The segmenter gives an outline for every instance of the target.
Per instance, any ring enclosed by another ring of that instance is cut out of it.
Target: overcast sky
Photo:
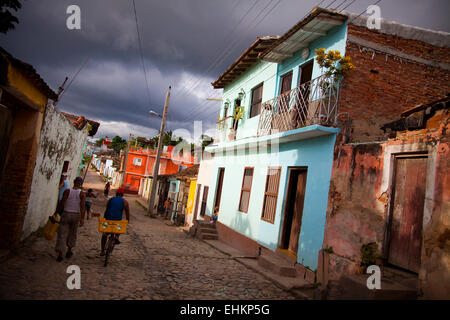
[[[220,105],[218,101],[207,101],[206,98],[219,98],[222,90],[214,90],[210,84],[259,36],[283,34],[321,1],[314,0],[135,0],[149,90],[146,84],[140,54],[132,0],[22,0],[23,7],[17,14],[20,22],[16,29],[0,36],[1,46],[18,58],[32,65],[55,92],[66,76],[71,80],[79,68],[86,63],[59,103],[58,108],[63,111],[87,117],[102,123],[96,137],[120,135],[125,138],[130,134],[151,137],[159,131],[160,119],[148,115],[149,109],[161,113],[168,85],[172,85],[172,94],[169,108],[168,130],[184,128],[193,133],[193,120],[203,120],[203,130],[214,127]],[[379,4],[383,18],[419,27],[450,32],[449,14],[450,0],[382,0]],[[359,14],[376,0],[324,0],[321,5],[340,9]],[[81,7],[81,30],[69,30],[66,26],[66,8],[73,3]]]

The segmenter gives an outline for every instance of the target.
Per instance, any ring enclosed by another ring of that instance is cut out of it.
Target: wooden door
[[[388,258],[389,263],[414,272],[418,272],[420,268],[422,235],[422,229],[426,182],[427,164],[427,156],[417,156],[415,157],[396,157],[395,162],[395,169],[393,183],[391,210],[390,235],[390,240]]]
[[[302,85],[308,82],[312,79],[313,63],[312,61],[305,64],[300,67],[300,81],[299,85]]]
[[[281,106],[279,106],[280,108],[279,113],[283,113],[289,109],[290,96],[288,92],[291,90],[292,78],[292,71],[282,76],[281,80],[280,93],[282,96],[280,100]]]
[[[201,184],[197,184],[196,197],[194,211],[194,215],[193,220],[194,222],[197,218],[198,214],[198,210],[200,198]]]
[[[218,180],[216,192],[216,196],[214,204],[213,211],[216,211],[214,210],[217,206],[218,209],[217,212],[217,216],[220,208],[220,203],[223,185],[224,171],[226,169],[222,168],[219,168]]]
[[[296,107],[299,111],[297,121],[303,125],[307,125],[307,113],[311,112],[310,107],[311,77],[312,79],[313,61],[305,64],[300,67],[299,95]]]
[[[306,186],[306,171],[301,171],[298,176],[295,197],[293,209],[293,215],[292,224],[289,242],[289,246],[288,248],[292,253],[297,254],[298,249],[298,245],[300,233],[303,210],[304,198]]]
[[[209,188],[208,186],[204,186],[203,191],[202,201],[201,205],[200,216],[204,217],[206,210],[207,199],[208,197]]]
[[[306,186],[307,168],[296,168],[294,169],[290,169],[286,206],[283,225],[283,229],[280,247],[282,249],[287,249],[289,253],[296,256],[298,249],[298,244],[301,228],[303,209]]]
[[[291,90],[292,80],[292,71],[282,76],[281,80],[280,93],[281,94],[285,93]]]

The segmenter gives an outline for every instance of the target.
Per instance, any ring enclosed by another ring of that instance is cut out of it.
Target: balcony
[[[325,76],[321,76],[263,103],[262,102],[257,132],[258,137],[296,129],[312,125],[332,126],[336,126],[338,113],[339,95],[339,85],[340,81],[335,81]]]
[[[233,117],[232,116],[228,116],[216,122],[216,134],[215,143],[219,143],[222,142],[227,141],[227,137],[228,129],[230,129],[232,125],[232,121]]]

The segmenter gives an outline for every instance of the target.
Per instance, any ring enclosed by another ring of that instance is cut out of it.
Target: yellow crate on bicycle
[[[101,217],[99,217],[98,222],[99,220],[99,224],[98,231],[104,233],[113,233],[122,234],[126,232],[127,224],[128,224],[128,220],[107,220]]]

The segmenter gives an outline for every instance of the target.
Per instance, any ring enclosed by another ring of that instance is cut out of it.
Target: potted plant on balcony
[[[315,49],[316,55],[316,60],[322,70],[322,75],[318,80],[317,84],[321,90],[320,91],[320,97],[317,101],[317,109],[313,111],[313,122],[328,125],[335,123],[335,116],[338,110],[332,107],[330,111],[330,105],[336,105],[336,95],[339,83],[341,80],[347,73],[355,68],[351,61],[351,58],[347,56],[342,57],[340,52],[337,50],[330,50],[326,52],[324,48]]]
[[[235,140],[236,136],[236,131],[238,124],[239,120],[242,119],[243,115],[244,108],[240,106],[235,107],[235,111],[232,117],[233,118],[232,127],[231,126],[228,136],[228,138],[231,142],[231,140]]]
[[[351,61],[351,58],[347,56],[342,57],[340,52],[337,50],[330,50],[326,53],[324,48],[320,48],[315,50],[316,54],[316,60],[322,70],[324,77],[319,83],[320,87],[324,90],[329,89],[331,85],[334,85],[334,89],[338,89],[336,87],[339,80],[347,74],[347,73],[355,68]]]

